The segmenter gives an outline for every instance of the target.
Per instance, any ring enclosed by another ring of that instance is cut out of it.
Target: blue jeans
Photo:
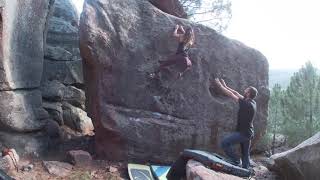
[[[232,161],[236,164],[240,164],[240,159],[236,154],[234,150],[234,145],[239,144],[241,145],[241,152],[242,156],[241,157],[242,163],[242,167],[248,169],[250,165],[250,150],[251,138],[244,135],[239,132],[234,132],[222,140],[221,146],[225,153],[228,157]]]

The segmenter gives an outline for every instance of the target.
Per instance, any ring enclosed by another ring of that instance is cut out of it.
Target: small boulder
[[[63,107],[62,105],[63,111],[63,117],[65,125],[66,125],[75,130],[80,132],[85,135],[90,135],[92,134],[94,129],[91,119],[88,117],[86,112],[79,108],[75,107],[68,103],[63,103]]]
[[[22,166],[21,170],[25,172],[29,172],[29,171],[33,170],[34,166],[33,164],[30,164]]]
[[[43,161],[43,165],[49,173],[56,176],[63,177],[67,176],[71,173],[73,166],[71,164],[57,161]]]
[[[13,149],[9,149],[9,151],[3,153],[2,155],[3,155],[0,160],[0,169],[6,172],[12,171],[17,169],[19,164],[19,156],[15,150]]]
[[[242,180],[242,178],[235,176],[223,173],[217,172],[207,168],[202,164],[199,162],[193,160],[189,160],[186,166],[186,168],[187,180]]]
[[[73,86],[67,86],[64,90],[63,100],[71,104],[84,110],[85,108],[85,95],[84,91]]]
[[[90,165],[92,160],[92,156],[88,152],[81,150],[72,150],[67,153],[67,158],[68,162],[69,162],[74,165],[77,166],[86,166]]]

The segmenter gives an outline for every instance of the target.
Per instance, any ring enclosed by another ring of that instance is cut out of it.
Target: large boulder
[[[212,29],[164,13],[145,0],[93,0],[85,2],[84,9],[80,21],[80,49],[84,64],[84,69],[88,115],[93,119],[96,134],[95,138],[97,154],[104,158],[117,159],[133,159],[163,162],[173,161],[177,157],[179,152],[186,148],[201,149],[212,151],[219,151],[219,141],[228,133],[234,130],[236,124],[237,104],[225,97],[218,95],[211,87],[211,83],[214,77],[223,77],[230,86],[241,92],[250,85],[257,87],[260,93],[257,99],[257,114],[255,119],[256,141],[262,136],[266,128],[268,97],[268,64],[266,58],[259,52],[237,41],[226,38]],[[196,46],[191,50],[192,69],[184,74],[182,79],[176,80],[168,74],[166,79],[165,72],[159,80],[149,78],[148,74],[158,66],[157,61],[166,59],[169,55],[173,54],[177,44],[171,36],[173,28],[176,24],[188,25],[193,27],[196,35]]]
[[[0,90],[5,90],[22,89],[39,87],[42,74],[43,61],[44,51],[43,52],[44,33],[46,20],[49,10],[49,0],[38,1],[34,0],[27,1],[11,0],[6,0],[2,9],[1,16],[1,47],[1,52],[0,56],[1,60],[0,65]]]
[[[183,7],[179,0],[149,0],[151,3],[161,10],[169,14],[173,15],[177,17],[183,18],[187,18],[187,15],[183,8]]]
[[[14,147],[19,152],[34,152],[40,149],[35,148],[41,146],[38,136],[36,132],[40,131],[46,123],[48,116],[47,112],[42,107],[41,93],[39,89],[42,73],[43,65],[44,47],[46,26],[46,22],[50,11],[52,0],[41,0],[43,1],[33,0],[24,1],[16,0],[6,0],[0,2],[0,85],[0,137],[1,141],[0,146]],[[34,142],[32,149],[28,146]]]
[[[319,175],[320,165],[320,131],[317,134],[303,142],[294,148],[284,152],[276,154],[270,157],[274,160],[274,164],[271,168],[279,172],[283,179],[298,180],[320,179]]]

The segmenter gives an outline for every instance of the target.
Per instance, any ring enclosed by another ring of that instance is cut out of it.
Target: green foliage
[[[267,134],[268,134],[272,150],[272,152],[274,152],[275,136],[280,133],[282,132],[282,130],[284,122],[284,116],[283,112],[284,102],[283,104],[284,96],[284,92],[279,84],[275,84],[271,91],[270,99],[269,103],[268,112],[269,116],[268,117],[268,121]]]
[[[269,129],[272,129],[272,132],[269,133],[280,133],[280,126],[283,122],[282,123],[283,117],[283,111],[281,110],[283,106],[283,101],[284,93],[280,85],[279,84],[275,84],[275,85],[272,89],[270,97],[270,101],[268,110],[269,116]]]
[[[319,126],[320,116],[320,77],[315,67],[309,62],[291,77],[290,83],[286,90],[281,89],[281,86],[277,84],[272,89],[270,98],[269,107],[268,132],[274,134],[279,133],[284,134],[287,138],[288,145],[294,146],[306,139],[310,137],[315,133],[320,130],[320,124]]]
[[[198,23],[200,23],[208,26],[211,27],[219,32],[222,32],[226,30],[232,17],[231,4],[232,6],[231,0],[180,0],[181,3],[184,9],[188,16],[188,18]]]

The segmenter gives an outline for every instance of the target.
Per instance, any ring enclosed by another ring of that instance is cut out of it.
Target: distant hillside
[[[299,70],[297,69],[280,69],[272,70],[273,69],[269,70],[269,88],[271,89],[276,83],[280,84],[283,88],[287,87],[289,85],[290,79],[293,74]]]

